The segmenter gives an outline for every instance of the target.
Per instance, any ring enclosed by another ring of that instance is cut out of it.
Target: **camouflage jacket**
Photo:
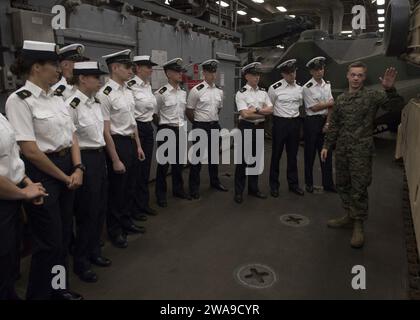
[[[377,91],[364,88],[353,94],[347,91],[342,94],[336,99],[333,112],[331,117],[330,126],[325,138],[324,147],[328,149],[336,142],[337,148],[344,148],[356,146],[364,146],[368,147],[373,145],[373,138],[374,122],[378,109],[381,108],[388,111],[399,110],[403,107],[404,100],[397,92],[395,88],[383,91]]]

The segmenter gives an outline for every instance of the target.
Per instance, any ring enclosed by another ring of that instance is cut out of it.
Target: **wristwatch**
[[[79,164],[74,166],[73,169],[75,171],[78,169],[80,169],[84,174],[86,170],[86,167],[81,163]]]

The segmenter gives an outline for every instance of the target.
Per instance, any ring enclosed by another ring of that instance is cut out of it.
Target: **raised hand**
[[[384,76],[379,78],[384,89],[389,89],[393,87],[394,87],[395,82],[397,74],[397,72],[395,68],[393,67],[389,67],[391,68],[387,68],[384,74]]]

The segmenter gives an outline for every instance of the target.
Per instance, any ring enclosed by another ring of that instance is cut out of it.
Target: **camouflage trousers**
[[[368,187],[370,186],[372,179],[372,153],[370,152],[370,148],[356,148],[352,150],[341,148],[337,148],[336,153],[335,165],[336,171],[336,182],[337,190],[342,201],[344,208],[351,218],[353,219],[366,220],[368,213]]]

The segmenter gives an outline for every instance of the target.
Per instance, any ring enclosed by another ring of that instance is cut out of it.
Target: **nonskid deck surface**
[[[83,294],[86,299],[407,299],[407,267],[402,214],[402,170],[393,160],[395,141],[380,138],[376,140],[373,183],[370,189],[370,216],[366,224],[366,246],[360,250],[351,249],[349,243],[352,230],[333,230],[326,227],[326,220],[343,214],[338,196],[330,193],[305,194],[303,198],[288,192],[286,177],[285,153],[281,162],[280,197],[262,200],[244,195],[244,202],[240,205],[233,201],[234,166],[220,166],[221,182],[231,189],[226,193],[209,189],[207,169],[204,165],[202,171],[201,199],[193,201],[180,200],[168,197],[168,208],[160,209],[158,216],[152,217],[144,224],[147,228],[147,234],[140,236],[129,236],[129,248],[116,250],[108,241],[102,253],[114,262],[110,268],[95,268],[100,280],[94,284],[83,283],[75,275],[71,274],[72,289]],[[352,285],[352,267],[362,265],[366,271],[366,290],[353,290]],[[265,151],[265,170],[260,179],[260,190],[268,193],[268,177],[271,147],[267,141]],[[25,259],[22,266],[23,276],[18,285],[18,290],[23,296],[29,259]],[[304,187],[303,172],[303,148],[299,149],[299,165],[300,185]],[[317,159],[314,170],[316,184],[320,185],[320,167]],[[184,172],[184,179],[188,182],[188,168]],[[150,187],[153,195],[154,184]]]

